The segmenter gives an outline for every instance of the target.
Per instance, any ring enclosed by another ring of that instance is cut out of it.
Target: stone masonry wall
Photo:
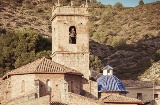
[[[89,79],[89,43],[88,24],[88,9],[86,8],[77,8],[69,7],[71,8],[65,7],[57,7],[52,13],[52,20],[52,60],[56,62],[61,64],[79,71],[83,74],[85,78]],[[69,30],[70,26],[75,26],[76,30],[76,44],[70,44],[69,41]]]
[[[82,85],[81,81],[82,77],[80,76],[68,74],[65,74],[64,80],[65,78],[65,80],[68,84],[68,92],[74,92],[72,93],[80,94],[82,89]]]
[[[23,75],[15,75],[11,76],[11,99],[13,99],[23,96],[27,96],[27,95],[32,93],[36,93],[35,86],[35,80],[34,82],[35,78],[35,75],[33,74],[27,74]]]
[[[84,92],[84,96],[94,99],[98,99],[98,86],[97,82],[91,81],[92,80],[87,80],[87,81],[83,79],[83,89],[85,93]],[[84,83],[84,81],[85,81],[85,82]]]
[[[56,56],[55,56],[52,58],[54,61],[66,66],[74,69],[77,70],[83,74],[85,78],[89,79],[89,54],[87,53],[66,53],[62,54],[64,53],[61,54],[57,53]]]
[[[49,96],[42,96],[44,97],[36,98],[31,98],[25,97],[18,99],[17,99],[6,104],[4,105],[50,105],[50,101]],[[2,103],[2,105],[3,105],[3,104]]]
[[[2,80],[0,82],[0,103],[4,103],[10,100],[11,100],[11,80],[9,77],[8,79]]]
[[[49,95],[52,102],[53,101],[60,101],[61,99],[62,84],[61,86],[62,82],[63,79],[64,81],[64,74],[34,74],[36,75],[36,79],[40,81],[39,83],[40,87],[38,88],[40,88],[40,92],[39,96],[41,97],[47,95]],[[50,81],[50,87],[49,85],[50,91],[48,91],[48,90],[47,81]]]

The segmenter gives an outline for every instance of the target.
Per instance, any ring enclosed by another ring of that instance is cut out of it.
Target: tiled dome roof
[[[125,88],[121,81],[115,76],[113,75],[103,75],[97,79],[98,85],[98,91],[101,92],[109,91],[112,92],[128,92]]]
[[[45,57],[40,59],[39,59],[35,61],[23,66],[11,71],[12,72],[9,72],[1,78],[3,79],[10,75],[23,74],[29,74],[44,73],[64,73],[69,74],[80,75],[84,75],[78,71],[67,67],[63,65],[62,65],[50,60],[51,59],[46,59]]]

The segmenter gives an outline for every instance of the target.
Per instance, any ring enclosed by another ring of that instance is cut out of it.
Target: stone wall
[[[88,15],[88,13],[87,8],[77,7],[76,8],[70,7],[57,7],[53,9],[52,16],[59,14],[65,14],[66,15],[71,14],[84,15]]]
[[[97,100],[96,100],[89,98],[76,94],[72,93],[68,93],[68,98],[67,102],[68,100],[67,104],[70,105],[105,105],[105,104],[100,102]]]
[[[13,100],[5,105],[50,105],[50,100],[49,96],[45,96],[38,98],[33,98],[31,95],[29,99],[29,96],[25,96],[27,97],[23,97],[18,99]]]
[[[62,7],[58,7],[51,13],[53,13],[52,22],[52,60],[61,64],[79,71],[83,74],[85,78],[89,79],[89,42],[88,23],[88,12],[87,8],[82,8],[68,7],[70,8]],[[69,43],[69,29],[71,26],[75,26],[76,30],[76,44],[73,44]]]
[[[60,101],[61,99],[62,83],[62,82],[64,79],[64,74],[35,74],[37,80],[39,80],[39,82],[40,88],[39,86],[40,91],[39,96],[41,97],[47,95],[49,95],[52,102],[53,101]],[[47,86],[47,81],[51,82],[48,84],[50,86]],[[50,88],[50,91],[47,89]]]
[[[89,80],[84,80],[83,78],[83,89],[85,93],[84,92],[84,96],[95,99],[98,99],[98,86],[97,82],[96,82]]]
[[[51,59],[54,61],[66,66],[71,68],[77,70],[83,74],[86,79],[89,79],[89,53],[56,53],[56,55]]]
[[[14,75],[10,77],[11,79],[11,99],[15,99],[15,98],[23,96],[27,96],[27,95],[32,93],[36,93],[35,86],[35,80],[34,82],[35,78],[35,75],[33,74],[27,74],[23,75]]]
[[[2,80],[0,82],[0,103],[4,103],[10,100],[11,100],[11,80],[9,77],[8,79]]]
[[[68,83],[68,92],[77,93],[75,94],[80,94],[82,89],[82,82],[81,84],[82,77],[80,76],[68,74],[65,74],[64,80]]]

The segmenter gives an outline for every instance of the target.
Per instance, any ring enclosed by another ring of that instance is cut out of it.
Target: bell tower
[[[58,3],[59,5],[55,6],[57,7],[53,7],[51,20],[52,22],[52,61],[54,61],[61,64],[79,71],[79,72],[83,73],[85,78],[88,79],[89,77],[89,44],[88,25],[88,12],[87,3],[86,5],[82,7],[66,6],[60,6],[60,4]]]

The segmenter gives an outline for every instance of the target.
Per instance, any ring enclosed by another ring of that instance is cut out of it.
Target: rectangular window
[[[110,72],[110,70],[107,70],[107,74],[111,73]]]
[[[158,98],[158,94],[154,94],[154,98]]]
[[[71,92],[75,93],[74,92],[74,88],[73,81],[71,81]]]
[[[142,100],[142,93],[137,93],[137,99]]]

